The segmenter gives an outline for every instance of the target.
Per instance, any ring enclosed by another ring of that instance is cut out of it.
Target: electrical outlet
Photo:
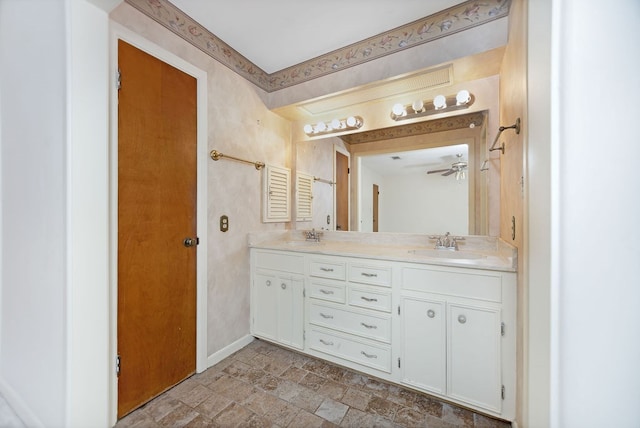
[[[220,218],[220,231],[225,232],[227,232],[229,229],[229,220],[227,215],[222,215]]]

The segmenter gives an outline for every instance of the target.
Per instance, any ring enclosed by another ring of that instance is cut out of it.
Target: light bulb
[[[402,104],[398,103],[398,104],[393,105],[392,109],[392,113],[396,116],[404,116],[406,113],[404,106]]]
[[[440,110],[446,108],[447,106],[446,101],[446,97],[443,95],[439,95],[434,98],[433,103],[436,110]]]
[[[325,123],[323,122],[318,122],[316,126],[316,132],[324,132],[326,129],[327,128]]]
[[[313,128],[310,124],[306,124],[303,129],[306,134],[312,134],[313,132]]]
[[[342,126],[342,124],[340,120],[338,119],[333,119],[331,122],[331,127],[334,129],[340,129]]]
[[[346,123],[348,127],[359,127],[360,125],[358,119],[355,119],[357,118],[353,116],[349,116],[346,120]]]
[[[416,100],[412,103],[412,107],[414,111],[414,112],[418,113],[423,111],[424,109],[424,104],[422,100]]]
[[[456,98],[457,105],[462,105],[466,104],[470,101],[471,97],[469,91],[465,90],[462,90],[457,93]]]

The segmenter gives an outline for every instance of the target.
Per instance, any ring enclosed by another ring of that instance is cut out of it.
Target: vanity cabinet
[[[510,395],[508,404],[504,407],[510,409],[515,395],[515,372],[513,364],[515,360],[515,338],[512,333],[506,336],[506,325],[511,331],[515,326],[515,275],[510,273],[483,271],[479,270],[403,265],[402,272],[400,315],[401,321],[400,337],[401,381],[406,384],[496,414],[503,414],[503,395],[507,389]]]
[[[309,333],[308,338],[308,347],[311,353],[322,356],[340,364],[346,363],[352,367],[369,368],[385,374],[391,373],[392,358],[391,343],[392,338],[391,305],[391,266],[374,261],[338,257],[318,256],[309,256],[309,281],[312,289],[308,301],[308,319],[306,329]]]
[[[251,331],[254,336],[270,340],[280,344],[299,349],[304,349],[304,256],[292,253],[262,250],[251,250],[252,265],[256,267],[251,272]]]
[[[252,335],[298,349],[308,354],[389,381],[437,396],[507,420],[515,420],[516,368],[516,272],[439,265],[318,253],[309,251],[288,251],[251,248],[252,271]]]

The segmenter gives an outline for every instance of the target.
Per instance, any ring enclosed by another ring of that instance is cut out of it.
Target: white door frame
[[[118,113],[116,80],[118,59],[117,52],[118,38],[174,67],[194,77],[197,82],[197,231],[200,242],[197,251],[196,293],[197,297],[196,316],[196,371],[199,373],[207,369],[207,204],[207,169],[208,151],[207,136],[208,132],[207,117],[207,73],[179,57],[154,44],[135,33],[116,23],[111,22],[110,37],[111,98],[110,103],[111,144],[110,151],[110,259],[110,323],[111,331],[110,338],[111,360],[114,364],[111,374],[111,400],[110,411],[112,426],[117,420],[117,377],[115,371],[115,363],[117,355],[117,293],[118,203]]]

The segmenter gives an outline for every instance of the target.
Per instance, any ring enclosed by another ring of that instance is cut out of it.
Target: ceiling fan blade
[[[437,173],[450,171],[450,169],[448,168],[446,169],[435,170],[427,171],[427,174]]]
[[[454,173],[456,171],[452,169],[449,169],[448,171],[441,175],[444,176],[448,176]]]

